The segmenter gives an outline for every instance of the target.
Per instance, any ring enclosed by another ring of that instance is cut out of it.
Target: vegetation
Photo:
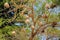
[[[10,4],[10,5],[14,7],[14,16],[11,17],[7,15],[7,12],[5,16],[6,17],[1,17],[1,14],[4,14],[3,13],[4,11],[1,13],[0,13],[0,40],[40,40],[44,39],[40,37],[43,35],[44,36],[45,34],[46,40],[53,39],[51,38],[56,37],[60,38],[60,12],[52,11],[57,9],[54,9],[60,7],[60,0],[42,0],[44,1],[40,0],[36,1],[38,0],[16,0],[18,1],[14,0],[2,0],[0,3],[0,11],[3,9],[4,9],[4,5],[6,2]],[[58,11],[60,11],[59,9]]]

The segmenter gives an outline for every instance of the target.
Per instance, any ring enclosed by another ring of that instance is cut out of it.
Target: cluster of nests
[[[5,2],[2,10],[0,10],[0,18],[7,19],[11,19],[14,15],[16,11],[17,11],[18,14],[19,10],[18,8],[18,10],[15,10],[15,7],[12,6],[12,8],[10,4],[6,2],[6,4]],[[10,26],[14,24],[15,22],[13,20],[12,22],[8,23],[10,22],[6,22],[1,25],[0,28],[4,28],[6,25],[10,25]],[[21,11],[22,10],[20,10],[20,11]],[[4,21],[5,21],[5,20],[4,19]]]
[[[47,9],[56,7],[56,5],[54,4],[48,5],[50,4],[46,4],[45,6]],[[8,3],[4,3],[4,7],[8,10],[7,11],[11,8],[9,4]],[[57,23],[56,22],[52,22],[52,25],[54,28]],[[14,10],[11,12],[10,13],[11,16],[14,15],[14,11],[16,10]],[[47,18],[47,16],[46,15],[42,16]],[[8,24],[10,24],[9,22]],[[12,9],[13,9],[13,8],[12,7]],[[6,24],[5,23],[5,25],[6,25]],[[2,26],[3,26],[3,25],[2,24]]]

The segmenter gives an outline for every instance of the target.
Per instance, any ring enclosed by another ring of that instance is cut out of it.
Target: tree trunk
[[[33,37],[30,37],[29,40],[33,40]]]

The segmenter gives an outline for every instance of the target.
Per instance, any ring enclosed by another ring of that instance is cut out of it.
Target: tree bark
[[[29,40],[33,40],[33,39],[32,35],[29,39]]]

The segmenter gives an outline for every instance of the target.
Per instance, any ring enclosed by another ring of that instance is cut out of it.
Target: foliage
[[[5,18],[0,18],[0,26],[6,22],[8,22],[9,23],[14,21],[14,23],[23,23],[23,26],[18,25],[20,26],[18,26],[14,24],[10,25],[6,25],[5,27],[0,29],[0,37],[1,35],[0,40],[34,40],[32,39],[37,40],[41,40],[39,39],[38,38],[38,34],[44,34],[42,33],[47,34],[46,37],[49,36],[51,36],[58,35],[56,36],[60,37],[60,30],[59,30],[55,28],[56,26],[56,24],[57,26],[59,21],[60,23],[60,13],[57,13],[59,14],[49,12],[50,9],[52,9],[52,10],[56,7],[60,5],[60,1],[58,0],[46,0],[44,1],[40,0],[42,1],[38,0],[39,1],[35,0],[16,0],[18,1],[14,0],[3,0],[5,1],[1,2],[0,6],[1,6],[6,2],[10,3],[8,2],[10,2],[12,7],[13,5],[15,9],[15,13],[13,17],[11,18],[3,19]],[[45,5],[48,4],[47,6]],[[58,3],[58,1],[59,1],[59,2]],[[51,2],[52,2],[52,3],[51,4]],[[51,5],[52,5],[52,6],[51,7]],[[1,9],[2,9],[2,8],[1,7]],[[46,39],[47,39],[48,38],[46,38]]]

